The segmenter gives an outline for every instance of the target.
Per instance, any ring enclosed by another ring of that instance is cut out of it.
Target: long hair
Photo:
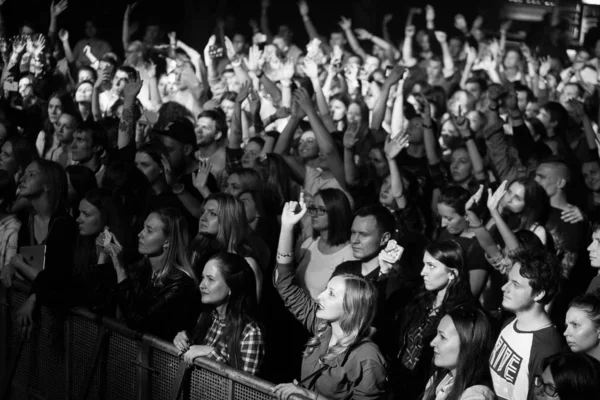
[[[323,189],[316,193],[315,196],[320,196],[324,203],[328,219],[328,240],[330,245],[337,246],[348,242],[350,238],[350,234],[352,222],[352,213],[349,201],[345,193],[339,189],[331,188]],[[313,237],[318,236],[318,232],[313,231]]]
[[[490,386],[491,380],[489,369],[480,367],[489,363],[489,358],[493,349],[496,333],[487,315],[479,307],[471,306],[460,306],[450,310],[446,313],[452,320],[458,334],[460,343],[456,371],[452,387],[445,400],[458,400],[467,388],[476,385],[485,385]],[[424,400],[434,400],[436,396],[435,390],[449,371],[439,367],[434,373],[432,383],[423,397]]]
[[[547,194],[541,185],[538,184],[534,179],[528,178],[516,178],[507,185],[507,189],[515,183],[521,184],[524,188],[524,199],[525,206],[521,213],[518,214],[519,218],[519,223],[515,230],[529,229],[536,224],[543,226],[546,221],[550,207],[549,199]]]
[[[187,225],[186,221],[178,209],[172,208],[164,208],[151,211],[160,219],[164,226],[163,230],[165,237],[169,240],[169,244],[166,248],[164,253],[163,264],[156,275],[154,283],[161,287],[166,278],[176,269],[194,279],[197,280],[187,255],[189,241]]]
[[[48,102],[55,98],[61,102],[61,107],[62,113],[67,113],[71,115],[78,115],[71,96],[69,93],[63,90],[61,90],[52,94],[49,99]],[[41,156],[44,157],[52,146],[54,142],[54,126],[47,117],[44,123],[44,138],[45,140],[43,150]]]
[[[438,204],[443,204],[451,208],[458,214],[462,216],[466,216],[466,210],[465,206],[471,196],[468,190],[460,186],[450,186],[444,190],[438,200]]]
[[[89,168],[79,165],[70,165],[65,168],[69,181],[76,194],[74,199],[69,204],[73,217],[76,218],[79,214],[78,206],[82,198],[91,190],[97,188],[97,181],[94,172]]]
[[[377,291],[374,285],[363,277],[349,274],[342,274],[335,277],[344,278],[345,288],[343,302],[343,315],[339,323],[341,329],[344,334],[343,338],[320,357],[320,361],[324,363],[332,360],[341,355],[344,355],[363,340],[368,337],[375,313],[377,302]],[[316,333],[309,341],[304,352],[303,357],[309,357],[315,350],[319,348],[326,332],[330,325],[328,321],[323,320],[319,320],[315,329]]]
[[[47,188],[47,196],[51,214],[57,213],[57,211],[66,207],[67,199],[68,185],[66,173],[60,164],[52,161],[41,159],[34,161],[38,166],[44,177],[45,185]]]
[[[262,182],[260,174],[255,170],[251,168],[240,168],[230,172],[229,176],[236,174],[239,178],[242,191],[251,190],[261,190]]]
[[[265,194],[265,204],[267,209],[277,210],[276,213],[280,211],[286,202],[297,199],[298,195],[292,184],[292,172],[282,156],[274,153],[268,153],[265,157],[259,160],[259,169],[263,182],[263,190]]]
[[[446,292],[442,302],[427,328],[423,333],[423,337],[427,337],[433,333],[442,317],[447,310],[463,304],[475,304],[476,302],[471,292],[468,275],[466,271],[465,262],[465,256],[462,247],[456,242],[452,240],[430,243],[424,251],[443,264],[449,269],[457,271],[452,280],[450,280],[446,287]],[[406,332],[417,326],[429,316],[435,303],[437,292],[429,291],[422,287],[413,300],[406,306],[401,326],[401,332]]]
[[[549,368],[555,383],[558,394],[562,400],[596,399],[600,398],[600,362],[587,354],[579,353],[561,353],[548,358],[543,362],[543,369]]]
[[[100,213],[102,227],[108,227],[111,233],[115,236],[117,240],[127,248],[129,244],[127,240],[128,236],[123,233],[125,229],[124,224],[123,214],[114,200],[109,190],[94,188],[85,194],[80,201],[85,200],[98,209]],[[102,230],[89,237],[84,237],[79,234],[77,240],[74,259],[74,271],[83,274],[87,272],[88,267],[96,262],[95,258],[97,257],[95,241]]]
[[[215,238],[221,248],[221,250],[243,255],[249,250],[244,247],[250,230],[247,220],[244,206],[241,200],[229,194],[221,193],[215,193],[206,198],[203,204],[203,209],[209,201],[215,201],[218,205],[217,216],[219,224],[217,234]]]
[[[242,369],[243,365],[240,346],[243,332],[247,324],[258,321],[258,304],[256,294],[256,284],[254,272],[242,256],[228,252],[221,252],[208,259],[215,261],[231,293],[228,299],[226,307],[225,328],[222,336],[226,342],[231,366],[237,369]],[[194,332],[194,343],[202,342],[205,338],[211,323],[211,310],[202,313]]]
[[[597,292],[587,293],[576,297],[569,303],[569,308],[575,308],[584,312],[591,321],[595,329],[600,329],[600,291],[595,291]]]

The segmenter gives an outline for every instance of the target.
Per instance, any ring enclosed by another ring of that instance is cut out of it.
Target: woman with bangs
[[[164,208],[150,213],[144,224],[144,228],[138,235],[138,251],[143,257],[138,263],[126,267],[124,256],[124,248],[113,234],[112,239],[102,250],[105,256],[100,255],[99,262],[106,262],[106,255],[110,257],[117,276],[116,302],[124,320],[130,328],[150,333],[168,341],[179,332],[194,324],[199,314],[197,281],[187,255],[188,239],[186,221],[176,208]]]
[[[261,190],[262,182],[260,174],[256,170],[249,168],[240,168],[231,172],[227,180],[227,186],[224,191],[224,192],[237,197],[242,191],[251,190]]]
[[[53,154],[60,146],[60,142],[55,136],[56,131],[59,129],[59,119],[63,113],[67,113],[70,115],[77,115],[71,95],[65,91],[59,91],[50,96],[47,108],[47,118],[44,124],[43,130],[38,135],[36,141],[36,146],[39,156],[42,158],[50,160]]]
[[[202,212],[199,222],[198,234],[192,243],[192,263],[197,274],[203,269],[207,261],[216,253],[223,251],[234,253],[243,256],[255,273],[257,297],[260,301],[262,290],[263,275],[262,271],[267,268],[268,260],[259,259],[260,255],[255,252],[256,247],[251,243],[251,229],[248,222],[243,202],[230,194],[218,193],[207,197],[202,207]]]
[[[345,274],[333,277],[316,301],[309,296],[294,282],[293,251],[293,229],[308,210],[302,196],[299,202],[288,202],[284,207],[282,215],[282,225],[277,257],[277,268],[275,276],[275,284],[286,306],[309,331],[314,336],[309,340],[303,355],[300,381],[277,385],[274,391],[278,399],[287,399],[294,394],[313,399],[326,399],[363,400],[383,397],[386,378],[385,360],[378,347],[372,341],[369,336],[377,302],[377,291],[373,284],[361,277]]]

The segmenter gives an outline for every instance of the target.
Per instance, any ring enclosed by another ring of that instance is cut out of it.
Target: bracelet
[[[277,255],[277,257],[286,258],[293,258],[294,253],[293,252],[287,253],[280,253],[278,250]]]
[[[431,124],[432,125],[428,125],[422,124],[422,127],[425,129],[433,129],[433,125]]]

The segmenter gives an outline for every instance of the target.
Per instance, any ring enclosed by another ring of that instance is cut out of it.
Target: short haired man
[[[494,389],[499,400],[525,400],[534,398],[533,376],[542,374],[542,363],[545,358],[560,352],[563,348],[562,335],[553,324],[544,308],[552,299],[559,289],[560,274],[556,259],[548,252],[529,253],[521,252],[512,257],[513,265],[508,275],[508,281],[502,288],[504,294],[502,304],[505,309],[515,314],[515,318],[503,328],[497,340],[489,362]]]

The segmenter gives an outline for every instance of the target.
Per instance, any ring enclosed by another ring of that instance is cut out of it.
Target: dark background
[[[140,27],[136,35],[141,37],[146,21],[160,22],[166,32],[174,30],[183,41],[201,50],[212,32],[218,15],[235,17],[235,31],[242,31],[248,38],[251,32],[247,22],[252,18],[260,19],[260,0],[142,0],[132,15],[132,21],[140,21]],[[376,34],[381,34],[381,21],[384,14],[391,12],[395,17],[390,26],[392,37],[398,38],[402,37],[407,10],[412,6],[425,7],[426,1],[340,0],[308,0],[311,18],[321,33],[326,34],[335,28],[341,14],[352,18],[354,27],[363,27]],[[91,16],[96,18],[101,36],[109,40],[117,51],[121,51],[121,34],[123,14],[128,1],[124,0],[70,0],[68,9],[59,17],[59,28],[65,27],[69,30],[72,46],[83,34],[83,22]],[[450,29],[456,12],[464,14],[469,23],[479,14],[484,16],[484,27],[495,28],[499,23],[499,11],[505,0],[430,0],[430,4],[436,8],[436,25],[442,29]],[[3,9],[8,32],[14,34],[24,21],[33,21],[41,32],[46,32],[49,22],[50,0],[6,0]],[[278,25],[285,22],[295,30],[295,43],[302,45],[308,41],[295,0],[272,0],[269,14],[271,29],[275,32]]]

